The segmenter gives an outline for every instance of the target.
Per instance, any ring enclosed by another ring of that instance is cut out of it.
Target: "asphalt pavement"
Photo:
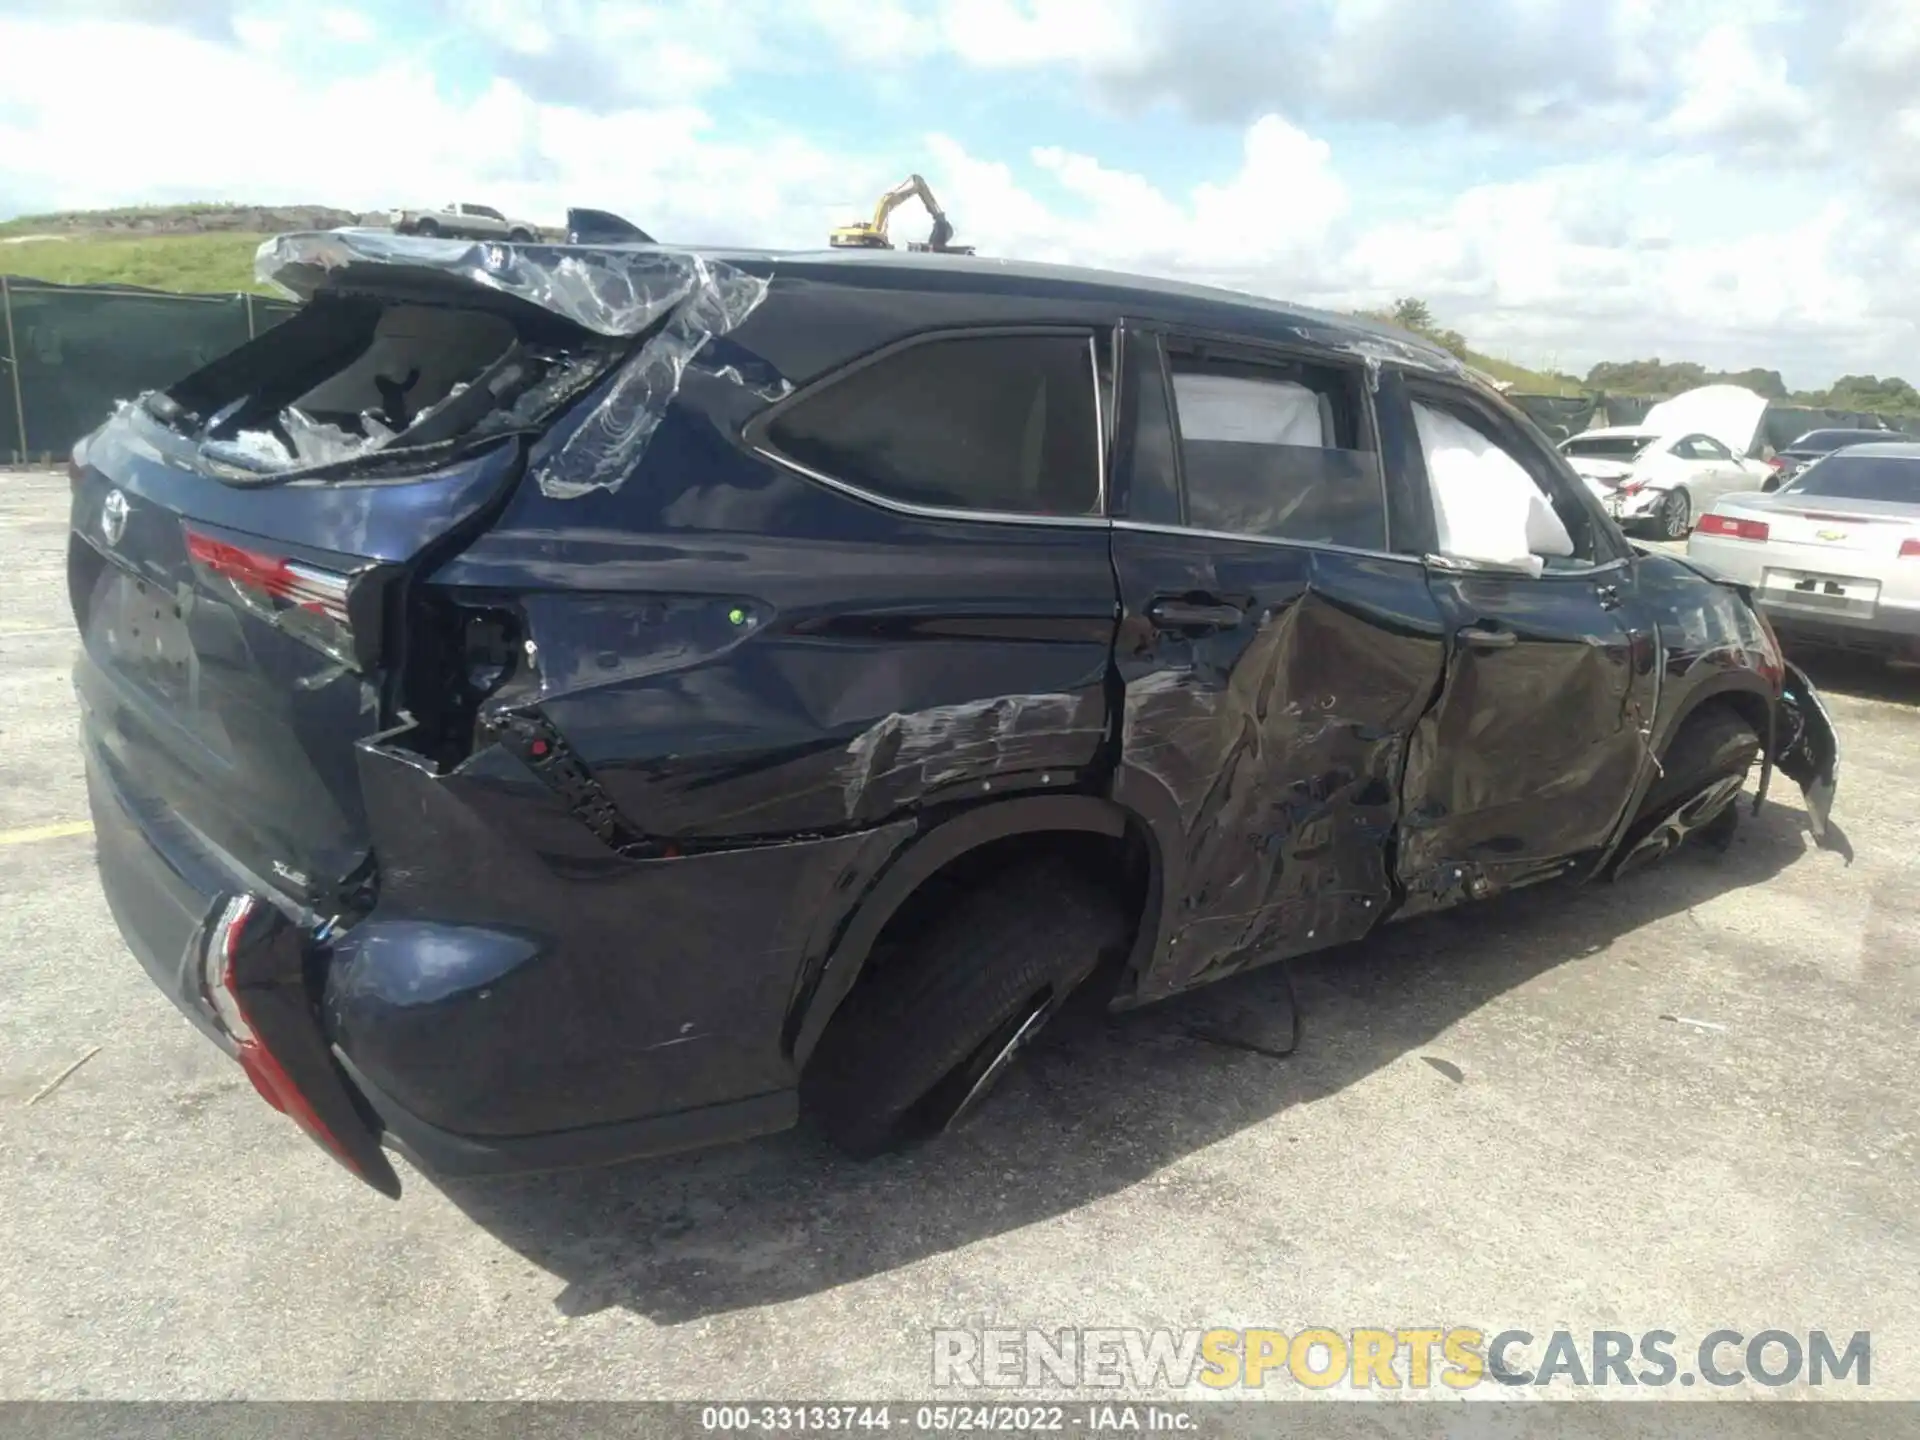
[[[1463,913],[1414,922],[1296,968],[1304,1040],[1284,1059],[1286,979],[1266,971],[1044,1045],[968,1129],[928,1148],[864,1165],[841,1159],[806,1131],[702,1154],[580,1174],[438,1184],[403,1166],[406,1198],[391,1204],[351,1179],[281,1117],[151,987],[121,944],[97,888],[74,730],[62,477],[0,475],[0,1398],[915,1397],[933,1392],[931,1331],[943,1327],[1527,1329],[1872,1333],[1872,1396],[1920,1398],[1920,1110],[1913,1083],[1920,1054],[1920,678],[1867,665],[1816,663],[1845,745],[1834,845],[1816,847],[1790,784],[1742,825],[1728,853],[1689,853],[1617,887],[1539,889]]]

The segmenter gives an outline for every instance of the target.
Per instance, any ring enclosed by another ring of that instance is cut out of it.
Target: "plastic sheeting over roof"
[[[363,266],[397,267],[430,273],[520,299],[603,336],[639,335],[722,274],[737,274],[731,266],[691,251],[649,246],[593,248],[499,243],[401,235],[379,229],[287,233],[264,240],[256,254],[255,271],[262,283],[275,285],[303,300],[347,270]]]

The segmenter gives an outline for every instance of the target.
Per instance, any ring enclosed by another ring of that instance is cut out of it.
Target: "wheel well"
[[[1763,697],[1751,691],[1730,691],[1711,697],[1689,713],[1685,720],[1691,720],[1711,705],[1722,704],[1736,713],[1750,726],[1764,748],[1769,744],[1772,719],[1771,707]]]
[[[1763,757],[1767,754],[1772,734],[1772,704],[1766,697],[1754,691],[1745,689],[1719,690],[1700,699],[1681,714],[1666,735],[1659,752],[1662,759],[1669,755],[1683,730],[1717,706],[1729,709],[1750,726],[1761,742]]]
[[[994,884],[998,878],[1042,859],[1067,862],[1112,895],[1126,922],[1127,941],[1082,988],[1098,994],[1118,976],[1138,948],[1137,939],[1143,920],[1153,924],[1155,862],[1143,824],[1131,822],[1118,835],[1081,829],[1038,829],[999,836],[957,853],[919,881],[885,920],[862,956],[852,957],[860,968],[839,994],[815,997],[830,1013],[806,1015],[795,1054],[802,1067],[844,1000],[891,963],[910,963],[915,937],[933,931],[962,898]]]
[[[960,896],[990,885],[1007,871],[1043,859],[1067,862],[1112,894],[1131,923],[1137,924],[1148,888],[1149,857],[1145,846],[1130,834],[1114,837],[1082,831],[1044,831],[1016,834],[983,844],[953,858],[926,878],[895,911],[876,937],[871,954],[878,957],[884,950],[895,949],[937,924]]]

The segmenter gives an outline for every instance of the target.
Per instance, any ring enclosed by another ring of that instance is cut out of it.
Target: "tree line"
[[[1845,375],[1825,390],[1791,392],[1778,371],[1756,367],[1739,371],[1715,371],[1693,361],[1666,362],[1656,359],[1596,363],[1584,377],[1554,374],[1553,379],[1580,385],[1591,391],[1625,395],[1667,397],[1709,384],[1741,385],[1768,399],[1805,407],[1866,412],[1920,414],[1920,391],[1902,377],[1866,375]],[[1385,320],[1426,337],[1463,359],[1470,359],[1464,335],[1438,325],[1428,303],[1416,297],[1402,297],[1389,310],[1364,312],[1368,318]]]

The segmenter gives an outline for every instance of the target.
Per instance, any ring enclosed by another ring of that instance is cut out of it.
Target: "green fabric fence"
[[[289,302],[245,294],[186,295],[120,286],[67,286],[0,275],[0,464],[58,463],[77,440],[107,417],[115,402],[173,382],[284,319],[296,307]]]

